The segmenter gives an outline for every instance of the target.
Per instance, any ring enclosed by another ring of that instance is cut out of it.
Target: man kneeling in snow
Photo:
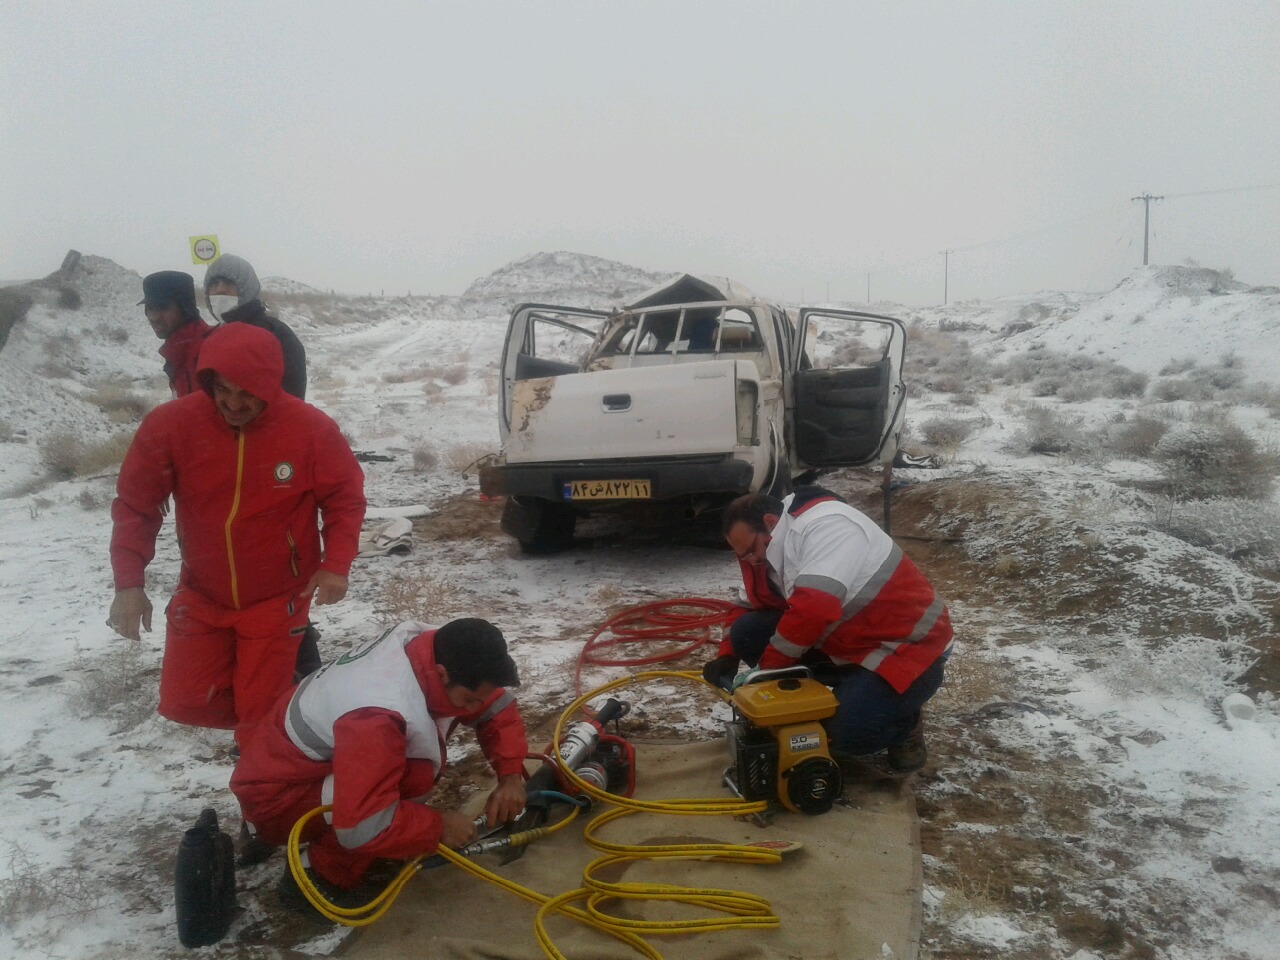
[[[302,857],[314,879],[343,891],[355,887],[376,858],[409,859],[434,852],[439,844],[457,848],[476,839],[476,827],[464,814],[430,807],[422,801],[433,788],[446,760],[445,741],[459,722],[472,726],[498,780],[484,810],[491,827],[515,818],[524,807],[523,761],[528,750],[522,721],[511,688],[519,685],[518,673],[500,630],[483,619],[454,620],[437,629],[405,621],[326,666],[279,700],[269,717],[242,737],[241,754],[231,781],[245,820],[262,840],[280,846],[300,817],[321,804],[333,804],[330,814],[310,820],[302,838],[310,844]],[[278,891],[286,905],[307,908],[287,866]]]

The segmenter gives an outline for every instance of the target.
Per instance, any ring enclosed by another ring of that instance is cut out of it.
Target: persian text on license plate
[[[628,479],[624,480],[606,480],[572,481],[564,483],[563,494],[565,499],[574,500],[625,499],[648,499],[652,497],[650,480],[645,479]]]

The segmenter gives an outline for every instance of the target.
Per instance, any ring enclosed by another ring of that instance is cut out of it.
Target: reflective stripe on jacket
[[[502,689],[476,714],[458,714],[436,672],[433,649],[434,629],[412,622],[399,625],[324,668],[278,704],[271,716],[242,735],[241,757],[232,776],[232,790],[254,809],[245,811],[246,818],[270,819],[289,806],[299,782],[320,785],[325,802],[332,802],[331,822],[341,845],[380,857],[407,858],[434,852],[441,836],[440,813],[418,801],[428,795],[445,763],[444,730],[458,723],[474,726],[482,751],[499,777],[521,771],[528,749],[523,726],[513,694]]]
[[[788,606],[759,664],[764,669],[794,664],[808,649],[819,648],[836,663],[859,664],[883,677],[898,692],[904,691],[925,669],[950,650],[952,631],[946,606],[914,564],[871,519],[833,496],[813,498],[797,506],[795,494],[784,501],[784,512],[773,531],[766,553],[767,564],[778,574]]]

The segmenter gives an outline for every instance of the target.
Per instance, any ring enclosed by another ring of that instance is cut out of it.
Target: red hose
[[[698,597],[686,597],[648,603],[629,608],[604,622],[586,643],[579,655],[575,671],[575,687],[578,697],[582,694],[581,672],[584,666],[642,666],[682,659],[706,645],[718,646],[719,636],[712,637],[713,628],[726,628],[744,611],[742,607],[724,600]],[[636,643],[672,643],[680,645],[665,652],[629,657],[604,652]]]

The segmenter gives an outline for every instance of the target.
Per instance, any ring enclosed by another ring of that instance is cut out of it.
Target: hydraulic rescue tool
[[[758,672],[732,692],[733,720],[726,725],[733,764],[725,773],[724,782],[737,796],[748,801],[764,800],[783,805],[787,810],[807,814],[827,813],[843,790],[840,769],[831,757],[822,721],[835,713],[838,703],[830,688],[813,678],[807,667],[793,667]]]
[[[558,751],[559,763],[549,755],[526,782],[526,810],[510,825],[509,834],[516,835],[538,828],[547,822],[551,804],[557,800],[557,795],[571,795],[577,792],[564,776],[563,769],[572,771],[583,780],[600,790],[627,797],[633,795],[635,783],[635,751],[633,746],[619,735],[606,732],[606,724],[614,723],[629,712],[629,705],[614,698],[608,698],[592,718],[573,723],[562,739]],[[526,846],[510,846],[501,862],[508,863],[522,856]],[[550,744],[545,753],[550,754]]]

